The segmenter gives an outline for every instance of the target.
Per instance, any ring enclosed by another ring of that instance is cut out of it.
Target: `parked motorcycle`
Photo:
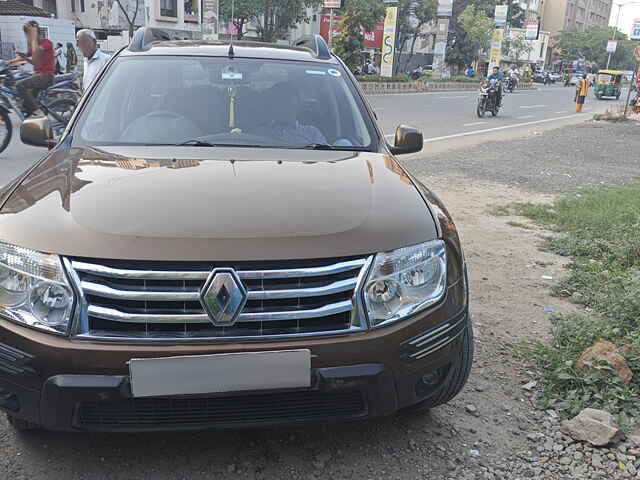
[[[500,106],[498,102],[498,90],[499,86],[497,82],[492,81],[490,82],[483,82],[480,86],[480,90],[477,105],[477,116],[483,118],[486,112],[491,112],[492,116],[497,116],[499,111]]]
[[[36,103],[49,119],[53,134],[55,139],[61,136],[76,106],[78,95],[70,85],[72,81],[72,77],[66,77],[41,92],[36,99]],[[15,86],[17,80],[24,78],[24,74],[17,78],[8,62],[0,61],[0,153],[6,149],[11,141],[13,130],[13,125],[10,113],[13,112],[21,122],[28,116],[24,108],[21,97]]]

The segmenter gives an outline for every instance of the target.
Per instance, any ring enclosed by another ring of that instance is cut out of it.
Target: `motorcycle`
[[[508,77],[506,80],[505,85],[505,91],[509,93],[513,93],[515,88],[516,88],[517,83],[516,79],[512,77]]]
[[[61,136],[76,106],[79,95],[72,86],[73,78],[68,75],[61,75],[62,79],[56,81],[49,87],[38,94],[36,104],[49,118],[54,140]],[[15,75],[9,62],[0,61],[0,153],[6,149],[11,141],[13,130],[13,125],[10,113],[13,112],[21,122],[29,115],[24,108],[21,97],[15,85],[19,79],[27,77],[23,74]]]
[[[485,82],[480,85],[480,90],[476,110],[478,117],[484,117],[486,112],[491,112],[492,116],[497,116],[499,111],[500,106],[498,103],[498,90],[499,86],[497,82],[492,81],[490,82]]]

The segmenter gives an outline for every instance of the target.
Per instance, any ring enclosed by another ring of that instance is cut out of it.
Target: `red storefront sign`
[[[381,49],[384,26],[384,22],[379,22],[374,30],[370,32],[364,32],[364,47],[367,48]],[[329,39],[328,32],[329,34],[330,14],[320,14],[320,34],[328,43]],[[340,17],[334,14],[333,23],[333,38],[340,32],[339,25]]]

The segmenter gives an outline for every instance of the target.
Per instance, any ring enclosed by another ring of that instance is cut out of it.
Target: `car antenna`
[[[233,31],[232,29],[230,37],[230,41],[228,53],[228,57],[232,60],[234,56],[233,41]],[[232,0],[231,15],[231,22],[233,25],[234,15],[235,0]]]

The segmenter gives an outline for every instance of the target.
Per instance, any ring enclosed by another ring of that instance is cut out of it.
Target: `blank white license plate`
[[[131,359],[129,363],[130,377],[133,396],[138,397],[197,394],[288,388],[309,387],[311,382],[311,360],[310,349],[297,350],[222,354],[210,355]]]

